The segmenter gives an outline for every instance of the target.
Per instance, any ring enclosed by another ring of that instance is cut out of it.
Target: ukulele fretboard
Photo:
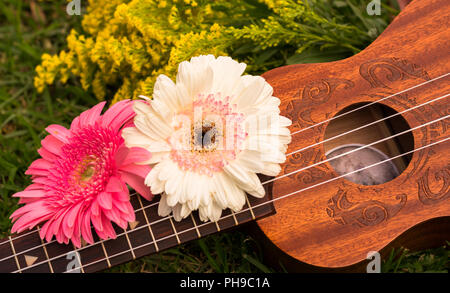
[[[94,244],[85,243],[82,247],[77,249],[71,244],[58,244],[54,238],[49,242],[42,241],[39,236],[39,228],[17,234],[5,239],[0,242],[0,272],[9,272],[24,273],[33,272],[52,273],[75,272],[96,272],[148,255],[159,252],[186,242],[228,229],[241,224],[270,215],[275,212],[274,207],[270,200],[269,185],[264,198],[258,199],[252,196],[247,196],[246,203],[241,211],[235,212],[228,210],[223,211],[221,218],[216,222],[201,222],[197,212],[194,212],[180,222],[175,221],[172,216],[164,217],[158,216],[158,203],[161,196],[157,196],[150,202],[137,195],[132,195],[130,199],[136,214],[136,221],[130,224],[126,231],[114,225],[117,236],[116,239],[100,240],[93,230]]]

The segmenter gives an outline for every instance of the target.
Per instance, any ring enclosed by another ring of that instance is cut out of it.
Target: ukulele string
[[[266,204],[270,204],[275,201],[310,189],[333,181],[341,178],[355,173],[398,158],[400,157],[420,150],[446,141],[450,139],[450,136],[448,138],[429,144],[393,157],[365,167],[353,171],[330,179],[297,191],[282,196],[275,199],[270,200],[252,207],[250,207],[234,213],[235,215],[251,210],[249,209],[257,208]],[[173,218],[173,215],[170,215],[150,223],[141,226],[134,229],[133,231],[148,227],[154,224]],[[33,267],[61,257],[65,257],[67,253],[54,257],[48,260],[42,261],[22,269],[23,270],[28,269]],[[78,252],[90,247],[104,242],[114,240],[112,239],[105,239],[92,244],[72,250]],[[212,223],[213,222],[207,222],[182,231],[177,231],[177,234],[182,234]],[[133,250],[138,249],[145,246],[150,245],[156,242],[161,241],[174,236],[170,235],[156,240],[133,248]],[[450,115],[434,120],[428,123],[428,124],[437,122],[444,119],[447,119]],[[230,214],[219,218],[218,222],[219,221],[229,217],[234,214]],[[116,255],[109,256],[109,258],[131,251],[130,249],[120,253]],[[126,231],[117,235],[117,237],[124,235]],[[82,265],[85,267],[93,263],[89,263],[89,264]],[[96,261],[97,262],[102,261],[107,258]],[[43,245],[32,248],[42,247]],[[7,259],[5,258],[0,261]],[[25,253],[22,252],[18,254]],[[18,272],[18,270],[13,272]]]
[[[411,87],[394,94],[388,96],[380,99],[361,106],[344,113],[334,116],[333,117],[317,123],[307,127],[291,133],[292,136],[317,126],[331,121],[335,119],[337,119],[346,115],[370,106],[375,104],[386,100],[390,98],[406,92],[434,81],[445,77],[449,75],[450,73],[450,72],[448,73],[447,73],[417,85]]]
[[[369,126],[382,121],[386,120],[398,115],[441,99],[449,95],[445,95],[440,97],[403,111],[399,113],[396,113],[388,117],[383,118],[379,120],[349,131],[315,144],[293,152],[286,155],[287,156],[291,155],[298,152],[312,147],[319,144],[342,136]],[[355,111],[369,106],[372,104],[382,101],[397,95],[434,81],[444,77],[450,74],[448,73],[438,77],[425,82],[414,86],[397,93],[378,100],[348,112],[342,114],[308,127],[299,131],[292,133],[294,135],[308,129],[332,120],[338,118]],[[282,178],[307,169],[307,167],[276,178],[267,181],[262,183],[262,185],[269,183]],[[148,206],[135,210],[135,212],[148,208],[157,204],[156,202]],[[31,231],[18,236],[14,240],[27,235],[35,232],[36,231]],[[336,158],[342,156],[354,151],[358,151],[360,148],[343,154],[339,156],[333,158]],[[0,246],[4,244],[9,243],[6,241],[0,244]],[[46,243],[49,244],[57,240],[54,240]],[[372,145],[380,142],[380,141],[370,144]],[[314,164],[317,165],[322,163],[325,161]],[[125,233],[122,233],[117,236],[119,236]],[[137,194],[135,193],[130,196]],[[20,253],[24,253],[24,251]],[[1,261],[5,259],[0,260]]]
[[[271,179],[261,183],[263,185],[289,176],[327,162],[331,161],[360,150],[377,144],[382,142],[404,134],[417,129],[421,128],[448,118],[450,115],[448,115],[437,119],[407,130],[396,134],[373,142],[367,145],[364,145],[355,149],[348,151],[329,159],[317,162],[311,165],[295,170],[291,172]],[[395,114],[394,115],[406,112],[428,104],[446,97],[450,95],[448,94],[443,96],[433,99],[424,103]],[[155,202],[149,205],[135,210],[135,213],[149,208],[158,204],[158,202]],[[172,217],[173,216],[168,216],[160,219],[155,222],[149,224],[155,224],[159,222],[163,221]],[[36,248],[34,247],[27,250],[20,252],[22,254],[27,252]],[[127,232],[125,230],[124,232],[117,235],[118,238],[123,235]],[[53,240],[46,243],[46,245],[52,243],[57,241]],[[0,260],[2,261],[7,258],[11,258],[13,256],[10,256]],[[385,118],[391,118],[393,115],[390,116]],[[384,120],[382,119],[378,120],[378,122]],[[139,195],[136,193],[131,195]],[[334,137],[335,138],[341,135],[339,135]],[[326,140],[322,141],[326,143]],[[107,239],[102,241],[107,241]],[[100,242],[96,242],[95,244]]]
[[[449,75],[450,73],[447,73],[442,75],[424,82],[411,87],[394,94],[388,96],[364,105],[360,107],[333,117],[318,123],[314,124],[302,129],[295,132],[291,133],[291,136],[293,136],[304,131],[333,120],[344,116],[355,111],[360,110],[364,108],[374,104],[388,99],[398,95],[409,91],[414,89],[445,77]],[[18,239],[33,233],[38,230],[33,230],[26,233],[20,235],[13,239]],[[0,243],[0,248],[4,244],[8,243],[8,241],[3,241],[5,242]],[[353,132],[365,127],[361,127],[362,128],[352,130],[346,134]],[[305,150],[311,146],[308,146],[300,150],[301,151]],[[299,151],[296,151],[293,152],[286,155],[288,156]],[[386,117],[384,120],[394,117],[392,115],[390,118]],[[401,114],[397,113],[393,115]],[[379,120],[375,122],[381,122]],[[52,242],[47,242],[50,243]]]
[[[403,156],[438,144],[449,140],[450,136],[446,138],[404,153],[398,155],[353,171],[330,179],[316,184],[284,195],[279,197],[242,210],[233,214],[239,214],[274,202],[305,191],[333,181],[350,175],[373,167],[387,162],[398,158]],[[156,242],[168,239],[175,236],[169,235],[162,238],[156,239],[152,242],[146,243],[136,247],[108,256],[108,258],[116,257],[125,253],[129,253],[132,250],[140,249]],[[177,231],[177,234],[181,234],[187,232],[192,231],[201,227],[207,225],[211,224],[213,222],[208,222],[186,229],[182,231]],[[100,259],[84,265],[79,264],[84,268],[88,266],[92,265],[105,260],[106,259]],[[234,215],[232,214],[229,214],[220,218],[218,221],[229,217]],[[64,273],[68,273],[79,268],[76,268],[65,271]],[[18,270],[14,272],[18,272]]]
[[[417,105],[407,109],[400,112],[397,112],[391,115],[358,127],[342,133],[330,138],[321,141],[316,143],[297,150],[291,152],[285,155],[288,156],[303,151],[315,146],[319,145],[346,135],[357,131],[376,124],[394,117],[408,112],[442,99],[447,97],[450,96],[450,94],[447,94],[431,100],[419,105]]]
[[[332,161],[333,160],[347,155],[352,153],[377,144],[382,142],[396,137],[426,126],[433,124],[450,117],[450,115],[446,115],[446,116],[440,118],[412,128],[406,130],[385,138],[376,141],[366,145],[364,145],[352,150],[333,157],[329,159],[326,159],[299,169],[295,170],[291,172],[274,178],[269,180],[265,181],[262,185],[284,178],[297,173],[308,169],[321,164]]]

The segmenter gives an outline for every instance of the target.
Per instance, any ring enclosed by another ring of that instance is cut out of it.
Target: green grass
[[[0,158],[0,236],[7,236],[11,226],[9,215],[18,208],[17,199],[10,197],[16,192],[20,191],[30,183],[30,177],[23,175],[30,163],[38,157],[37,150],[40,146],[40,141],[46,136],[45,127],[50,124],[70,125],[70,121],[80,113],[98,102],[92,95],[81,90],[77,81],[72,80],[64,87],[58,84],[42,94],[38,94],[33,86],[34,68],[40,61],[41,53],[55,53],[65,47],[65,38],[71,28],[79,28],[81,18],[77,16],[68,16],[65,12],[65,1],[44,2],[7,0],[0,2]],[[108,272],[271,272],[277,271],[264,263],[262,252],[257,242],[242,231],[236,230],[211,236],[179,246],[175,248],[110,269]],[[414,253],[396,251],[388,259],[384,260],[383,271],[390,272],[403,272],[448,271],[448,249],[442,248]]]

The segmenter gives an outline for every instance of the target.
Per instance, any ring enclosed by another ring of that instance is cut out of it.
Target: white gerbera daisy
[[[156,81],[152,100],[134,104],[136,115],[134,121],[136,127],[130,127],[123,130],[123,136],[128,147],[143,147],[152,153],[152,157],[147,163],[154,166],[144,181],[150,187],[153,194],[161,194],[158,212],[161,217],[173,213],[174,218],[178,221],[188,216],[192,211],[198,210],[201,221],[217,221],[224,209],[229,208],[235,212],[241,211],[246,201],[245,193],[258,197],[264,197],[265,191],[256,173],[275,176],[281,171],[279,164],[284,162],[287,145],[291,139],[290,133],[287,128],[292,122],[279,114],[280,99],[272,96],[273,89],[262,77],[243,75],[246,65],[235,61],[228,57],[216,57],[210,55],[193,58],[180,64],[175,83],[166,76],[160,75]]]

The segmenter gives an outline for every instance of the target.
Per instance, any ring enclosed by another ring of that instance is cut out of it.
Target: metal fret
[[[130,248],[131,253],[133,258],[133,260],[137,258],[136,257],[132,246],[127,232],[125,228],[124,230],[125,236],[127,240],[128,244]]]
[[[147,224],[148,229],[152,238],[153,242],[155,246],[156,252],[160,251],[156,241],[147,216],[145,212],[145,209],[142,203],[140,196],[137,196],[139,202],[142,209],[143,214]]]
[[[190,215],[196,231],[199,239],[200,237],[201,239],[201,235],[195,220],[192,214],[192,212]]]
[[[230,211],[234,220],[236,226],[240,224],[238,222],[236,216],[233,210],[230,209]]]
[[[178,234],[175,228],[172,218],[169,218],[169,220],[171,224],[173,230],[177,240],[178,244],[181,244],[181,242],[179,238]]]
[[[81,258],[82,257],[78,258],[79,263],[81,272],[84,273],[85,273],[81,260]],[[74,250],[77,254],[77,248],[73,243]],[[76,255],[77,258],[79,255]]]
[[[253,210],[249,201],[248,198],[247,194],[244,196],[246,197],[246,201],[252,216],[252,219],[255,220],[256,218],[254,214]]]
[[[49,255],[45,244],[42,238],[40,238],[41,240],[42,245],[44,252],[45,255],[47,259],[50,271],[52,272],[50,273],[54,273],[54,271],[52,265],[50,261]],[[38,225],[37,228],[38,232],[40,232],[40,229]]]
[[[106,249],[104,245],[103,241],[100,242],[105,256],[105,260],[107,261],[108,268],[111,268],[111,265],[108,254],[107,255]]]
[[[8,236],[11,247],[15,260],[18,270],[19,273],[22,273],[22,270],[19,264],[19,263],[15,249],[13,243],[11,236]]]

